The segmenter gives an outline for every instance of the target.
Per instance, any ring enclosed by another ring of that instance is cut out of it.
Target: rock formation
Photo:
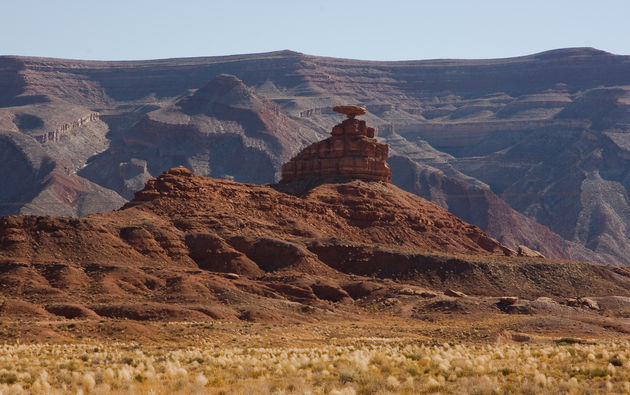
[[[305,148],[287,163],[282,166],[282,182],[305,181],[314,181],[332,179],[358,179],[387,182],[391,181],[391,171],[386,162],[388,154],[388,146],[377,142],[374,138],[374,129],[367,126],[364,120],[355,119],[356,116],[365,114],[367,110],[358,106],[338,106],[333,109],[337,113],[345,114],[348,118],[332,128],[332,137],[313,144]]]
[[[0,56],[0,215],[15,213],[43,213],[51,215],[80,215],[118,206],[149,178],[182,164],[197,174],[259,184],[277,183],[283,165],[302,148],[319,140],[334,122],[332,107],[342,99],[349,102],[363,101],[381,143],[387,143],[393,185],[436,202],[467,222],[475,224],[513,250],[524,244],[548,257],[630,265],[630,175],[630,58],[589,48],[569,48],[510,59],[380,62],[318,57],[287,51],[251,55],[120,62],[105,62]],[[66,200],[67,178],[52,176],[52,168],[76,178],[89,189],[74,189]],[[76,121],[98,110],[99,118],[76,126]],[[286,183],[287,191],[311,186]]]
[[[523,303],[535,296],[585,295],[590,296],[630,295],[630,268],[614,268],[584,263],[549,261],[539,258],[506,256],[514,253],[473,225],[468,224],[436,205],[387,183],[358,181],[317,185],[301,196],[284,194],[267,185],[254,185],[197,176],[181,166],[150,180],[136,198],[120,210],[77,218],[24,215],[0,217],[0,315],[5,335],[7,318],[78,318],[83,320],[116,319],[180,321],[239,320],[277,322],[311,322],[315,319],[337,320],[341,317],[390,317],[375,314],[384,306],[395,314],[417,319],[443,305],[422,306],[422,298],[445,303],[465,303],[477,312],[503,315],[493,306],[498,299],[476,298],[480,296],[515,296]],[[603,307],[606,299],[594,298]],[[576,309],[565,310],[575,317]],[[589,316],[589,329],[595,317]],[[611,327],[610,316],[604,322]]]

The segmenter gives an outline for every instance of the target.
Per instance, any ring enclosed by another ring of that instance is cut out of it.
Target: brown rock
[[[535,250],[529,248],[523,245],[519,245],[518,247],[517,256],[524,257],[528,257],[545,258],[545,256],[541,253]]]
[[[466,297],[467,295],[465,293],[451,289],[447,289],[444,293],[446,296],[457,297]]]
[[[340,287],[333,284],[318,283],[316,284],[312,284],[311,288],[315,294],[318,298],[335,302],[341,301],[345,299],[351,299],[349,294],[345,290]]]
[[[430,298],[437,297],[437,293],[430,291],[427,290],[408,287],[398,289],[397,292],[402,295],[419,296],[425,298]]]
[[[517,303],[519,299],[518,297],[513,297],[508,296],[504,297],[500,297],[499,302],[500,304],[507,305],[513,305]]]
[[[386,162],[388,154],[388,146],[377,142],[374,138],[374,129],[367,126],[365,121],[356,119],[349,115],[348,119],[332,128],[332,137],[309,146],[304,149],[282,167],[282,183],[307,180],[314,181],[339,178],[389,182],[391,178],[391,171]],[[343,106],[343,112],[336,106],[335,111],[347,114],[360,114],[359,110],[346,110],[346,107],[354,108],[355,106]]]
[[[353,118],[356,116],[362,115],[366,114],[366,109],[362,107],[353,105],[346,105],[342,106],[337,106],[333,108],[333,111],[337,112],[348,116],[348,118]]]
[[[501,304],[496,305],[504,312],[508,314],[526,314],[528,315],[536,313],[534,309],[529,303],[527,303],[503,304],[499,303]]]
[[[264,273],[259,267],[244,254],[234,249],[221,238],[215,234],[198,232],[189,234],[185,238],[185,242],[189,249],[191,258],[203,269],[213,271],[227,273],[224,277],[232,279],[230,276],[237,276],[242,275],[252,277],[258,276]]]
[[[598,303],[594,300],[590,298],[584,297],[583,298],[579,298],[578,300],[582,306],[595,310],[599,310],[600,309]]]
[[[588,309],[598,310],[600,309],[599,304],[594,300],[590,298],[586,297],[581,297],[577,298],[571,298],[567,299],[566,303],[568,306],[577,307],[590,308]]]
[[[398,293],[402,295],[411,295],[413,296],[422,294],[422,291],[417,289],[406,287],[408,288],[404,288],[398,289]]]
[[[266,285],[278,293],[286,297],[287,299],[304,304],[312,304],[317,298],[312,288],[306,286],[277,282],[270,282],[266,284]]]
[[[179,321],[208,321],[212,318],[199,311],[168,304],[154,303],[124,303],[118,304],[113,303],[109,304],[105,304],[90,306],[92,311],[103,317],[116,318],[124,318],[141,321],[156,321],[160,320]]]
[[[522,334],[515,333],[511,335],[511,339],[516,342],[527,342],[533,339],[529,336]]]
[[[392,297],[388,298],[386,298],[383,302],[384,305],[387,306],[392,306],[396,305],[400,303],[400,300],[396,298]]]
[[[77,318],[84,319],[98,319],[101,317],[92,310],[84,306],[78,304],[66,303],[62,303],[60,304],[55,304],[46,306],[45,309],[49,312],[56,315],[71,319]]]
[[[5,299],[0,301],[0,317],[7,318],[50,318],[51,314],[39,306],[26,301],[15,299]]]
[[[570,298],[566,300],[566,304],[569,306],[574,307],[578,307],[580,305],[577,299],[575,298]]]
[[[537,297],[539,298],[535,299],[536,302],[549,303],[556,303],[552,298],[548,297]]]
[[[372,282],[364,281],[358,281],[345,284],[341,287],[354,299],[359,299],[367,296],[383,288],[381,285]]]
[[[252,307],[246,309],[242,311],[238,318],[244,321],[253,322],[277,322],[281,320],[280,316],[268,310],[262,308],[256,307]]]

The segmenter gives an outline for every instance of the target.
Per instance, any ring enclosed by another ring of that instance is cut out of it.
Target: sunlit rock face
[[[350,179],[358,179],[387,182],[391,181],[391,171],[386,162],[388,155],[388,146],[377,142],[374,138],[374,129],[367,126],[365,121],[357,119],[354,116],[364,114],[366,110],[356,106],[342,106],[333,108],[335,111],[347,115],[347,119],[333,127],[330,138],[312,144],[304,149],[282,167],[282,182],[287,182],[303,180],[323,180],[335,178]]]

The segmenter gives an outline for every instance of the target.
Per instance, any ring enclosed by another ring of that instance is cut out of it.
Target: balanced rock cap
[[[346,115],[347,115],[348,118],[355,118],[355,116],[363,115],[366,114],[366,109],[362,107],[353,105],[345,105],[343,106],[337,106],[333,108],[333,111],[339,113]]]

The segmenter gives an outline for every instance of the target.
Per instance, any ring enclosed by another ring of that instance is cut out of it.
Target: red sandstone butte
[[[305,148],[287,163],[282,166],[282,182],[288,182],[308,180],[345,179],[359,179],[373,181],[391,182],[391,171],[386,162],[388,155],[388,146],[377,142],[374,138],[374,129],[367,126],[365,121],[346,114],[349,118],[333,127],[330,138],[315,143]],[[360,115],[362,112],[353,112],[353,115]],[[344,106],[344,107],[361,108],[354,106]]]

